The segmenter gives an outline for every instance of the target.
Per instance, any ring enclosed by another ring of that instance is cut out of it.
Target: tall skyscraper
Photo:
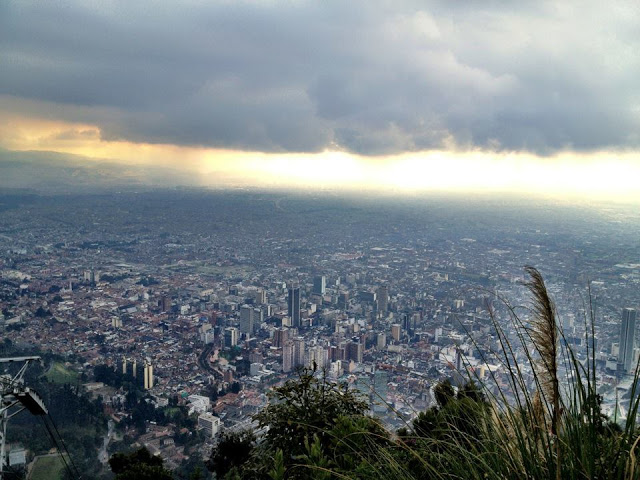
[[[377,289],[376,293],[377,301],[377,308],[379,312],[387,312],[389,298],[388,291],[388,287],[382,286]]]
[[[326,277],[324,276],[315,276],[313,282],[313,293],[319,295],[324,295],[326,291]]]
[[[254,308],[248,305],[243,305],[240,310],[240,332],[248,337],[254,333]]]
[[[288,288],[288,315],[291,320],[291,327],[300,327],[301,310],[300,307],[300,289],[299,285],[291,283]]]
[[[636,309],[624,308],[622,311],[622,319],[620,335],[618,362],[625,374],[635,368],[633,361],[635,342],[636,318]]]
[[[346,345],[346,356],[349,361],[353,361],[357,363],[362,363],[363,359],[363,346],[361,343],[353,342],[348,342]]]

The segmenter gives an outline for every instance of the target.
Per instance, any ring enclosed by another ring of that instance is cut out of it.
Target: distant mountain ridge
[[[117,163],[110,160],[95,159],[79,155],[45,151],[15,151],[0,149],[0,188],[14,190],[32,190],[45,193],[84,192],[122,187],[126,188],[147,187],[192,186],[198,185],[198,179],[192,174],[176,169],[160,166],[136,165]]]

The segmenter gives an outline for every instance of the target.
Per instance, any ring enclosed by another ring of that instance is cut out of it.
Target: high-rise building
[[[635,342],[636,318],[636,310],[631,308],[624,308],[622,311],[622,319],[620,335],[618,362],[619,368],[622,368],[623,372],[627,373],[634,369],[633,361]]]
[[[377,310],[380,312],[386,312],[388,308],[388,303],[389,299],[388,292],[388,287],[382,286],[377,289],[376,293],[377,301]]]
[[[293,346],[294,350],[293,355],[293,359],[294,367],[297,367],[305,365],[305,355],[306,357],[305,342],[303,337],[296,337],[293,341]]]
[[[254,331],[254,309],[249,305],[243,305],[240,310],[240,332],[248,337],[252,335]]]
[[[347,354],[347,343],[343,342],[337,346],[331,346],[329,350],[330,361],[347,360],[348,355]]]
[[[348,360],[358,363],[362,363],[363,359],[363,345],[358,342],[348,342],[346,345],[346,355]]]
[[[440,327],[439,327],[435,329],[434,338],[434,342],[437,343],[439,342],[443,335],[443,329]]]
[[[92,269],[90,270],[85,270],[83,273],[83,279],[85,282],[92,283],[98,283],[100,280],[100,272]]]
[[[324,295],[326,292],[326,277],[324,276],[315,276],[313,282],[313,293],[319,295]]]
[[[171,298],[168,296],[163,296],[161,300],[161,308],[163,312],[170,312],[172,307],[171,303]]]
[[[238,341],[239,332],[237,328],[233,327],[227,327],[224,331],[224,346],[228,348],[233,347],[237,345]]]
[[[288,288],[288,315],[291,320],[291,327],[300,327],[301,312],[300,303],[300,289],[299,285],[295,284],[290,284]]]
[[[281,328],[274,331],[273,342],[273,347],[281,348],[287,343],[289,338],[288,333],[290,332],[285,328]]]
[[[282,353],[282,368],[284,373],[288,373],[292,371],[294,367],[294,351],[293,342],[288,342],[283,346]]]
[[[264,319],[264,312],[262,308],[254,308],[253,315],[253,329],[254,333],[258,330],[260,325],[263,323]]]
[[[309,348],[308,355],[308,366],[311,367],[315,365],[318,370],[320,370],[327,367],[329,363],[328,351],[322,346],[319,345]]]
[[[146,360],[144,364],[144,390],[151,390],[154,386],[154,378],[153,367],[150,361]]]
[[[396,341],[400,341],[401,333],[401,325],[399,324],[394,324],[391,326],[391,330],[392,338]]]
[[[255,293],[255,302],[257,305],[261,305],[266,304],[266,291],[263,289],[258,289]]]
[[[347,292],[343,292],[339,294],[337,304],[338,304],[338,308],[346,310],[348,308],[349,302],[349,293]]]
[[[460,348],[456,348],[455,365],[455,367],[458,372],[462,372],[463,366],[464,366],[463,361],[462,352]]]
[[[358,296],[360,300],[360,301],[368,303],[376,303],[377,297],[376,292],[375,292],[368,290],[363,290],[359,292]]]
[[[203,342],[206,344],[210,344],[214,343],[216,335],[215,334],[215,330],[213,329],[208,329],[203,335]]]
[[[416,330],[416,327],[420,319],[420,313],[417,312],[413,313],[405,312],[400,315],[402,331],[406,332],[411,338]]]
[[[329,360],[332,362],[339,360],[339,354],[338,347],[336,346],[330,346],[328,352],[329,356]]]
[[[131,375],[138,386],[147,390],[153,389],[155,383],[154,372],[151,362],[148,358],[141,362],[138,362],[137,358],[129,358],[123,356],[118,365],[118,370],[122,372],[123,375]]]
[[[376,370],[374,374],[373,385],[373,396],[374,404],[373,409],[375,413],[383,413],[387,411],[388,407],[387,403],[388,381],[388,373],[383,370]]]

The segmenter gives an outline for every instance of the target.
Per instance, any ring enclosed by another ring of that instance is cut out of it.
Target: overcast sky
[[[578,155],[596,152],[636,153],[640,146],[640,2],[587,1],[364,1],[228,1],[144,2],[7,0],[0,3],[0,104],[5,119],[17,119],[89,126],[56,131],[58,141],[69,141],[76,137],[93,137],[96,142],[124,142],[274,153],[339,151],[365,157],[401,155],[408,152],[457,152],[520,153],[546,159],[567,152]],[[6,130],[0,137],[6,148],[13,148]]]

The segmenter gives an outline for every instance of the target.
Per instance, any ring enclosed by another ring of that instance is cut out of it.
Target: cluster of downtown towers
[[[619,377],[635,371],[636,362],[634,362],[635,352],[635,339],[637,311],[632,308],[623,308],[622,313],[622,319],[617,359],[617,370]],[[288,294],[287,299],[289,326],[297,328],[301,326],[300,285],[296,282],[292,282],[287,285]],[[304,347],[294,342],[289,342],[292,352],[283,351],[283,368],[285,372],[290,371],[293,366],[304,363],[303,358],[298,359],[304,351]],[[256,324],[253,309],[245,305],[241,310],[241,333],[252,333]],[[313,293],[324,296],[326,285],[326,278],[322,276],[316,276],[313,283]],[[288,343],[284,339],[277,343]]]

